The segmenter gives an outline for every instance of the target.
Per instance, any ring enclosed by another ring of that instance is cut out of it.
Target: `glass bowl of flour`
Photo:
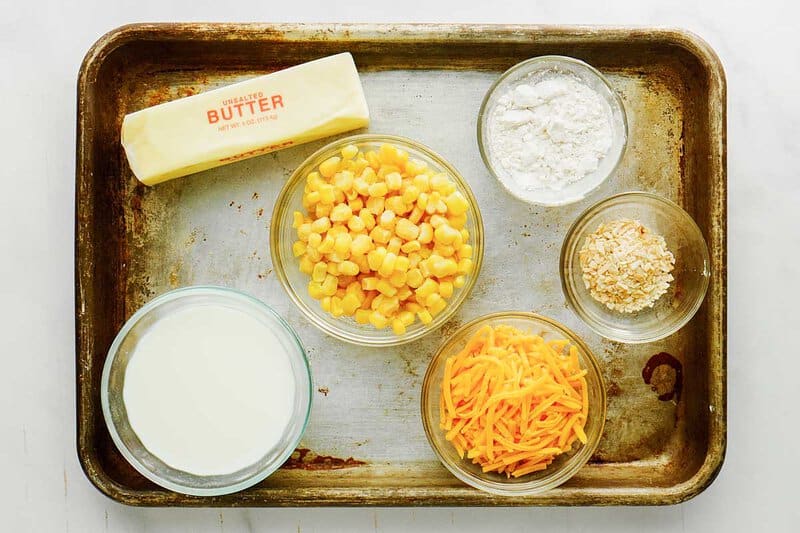
[[[217,496],[242,490],[257,483],[279,469],[299,443],[310,414],[312,379],[306,354],[293,329],[270,307],[248,294],[221,287],[195,286],[167,292],[145,304],[126,322],[110,348],[101,377],[101,403],[107,427],[118,450],[137,471],[156,484],[176,492],[199,496]]]
[[[561,56],[540,56],[521,62],[503,73],[486,94],[478,117],[478,141],[481,154],[488,169],[512,195],[528,203],[547,206],[565,205],[579,201],[603,183],[616,169],[623,155],[627,140],[627,119],[622,101],[604,76],[594,68],[579,60]]]

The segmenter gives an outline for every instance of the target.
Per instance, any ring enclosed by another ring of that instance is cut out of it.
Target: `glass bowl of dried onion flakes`
[[[560,267],[562,289],[568,304],[581,319],[597,333],[612,340],[628,343],[642,343],[655,341],[675,333],[695,315],[704,300],[710,277],[710,263],[708,249],[701,230],[689,214],[675,203],[657,195],[645,192],[628,192],[613,196],[594,205],[581,214],[567,233],[561,250]]]

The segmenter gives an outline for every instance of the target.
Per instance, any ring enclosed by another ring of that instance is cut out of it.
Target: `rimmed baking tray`
[[[159,506],[475,505],[565,505],[668,504],[686,500],[710,485],[722,465],[726,442],[726,92],[723,68],[713,51],[699,38],[679,30],[632,28],[457,25],[139,24],[119,28],[102,37],[88,52],[78,79],[76,214],[77,450],[86,475],[103,493],[125,504]],[[139,185],[129,170],[119,142],[120,119],[128,112],[341,51],[351,51],[359,68],[373,119],[369,131],[407,135],[436,149],[460,170],[475,192],[486,223],[487,244],[484,268],[470,299],[450,322],[421,341],[390,349],[357,348],[328,338],[308,324],[287,298],[272,272],[268,247],[269,220],[278,190],[294,168],[326,140],[263,156],[149,188]],[[200,498],[171,493],[152,484],[130,467],[115,449],[104,425],[99,402],[100,372],[109,345],[126,318],[151,297],[174,287],[201,283],[226,285],[249,291],[278,309],[300,333],[311,357],[316,389],[312,419],[301,446],[278,473],[245,492],[217,498]],[[439,464],[425,439],[418,407],[421,377],[436,346],[461,323],[483,313],[507,309],[533,310],[563,321],[583,336],[602,361],[610,399],[605,434],[591,462],[566,484],[543,495],[510,499],[488,495],[461,484]],[[712,274],[708,297],[696,317],[680,332],[658,343],[628,346],[602,339],[585,328],[565,306],[558,279],[558,253],[566,228],[589,203],[621,190],[654,191],[679,203],[696,219],[709,244]],[[582,58],[605,73],[624,101],[630,124],[629,146],[618,173],[590,198],[566,208],[535,208],[513,200],[485,170],[476,147],[476,117],[485,91],[503,70],[524,59],[548,53]]]

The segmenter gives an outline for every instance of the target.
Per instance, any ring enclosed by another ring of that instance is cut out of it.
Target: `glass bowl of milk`
[[[277,470],[297,447],[310,415],[312,378],[304,347],[291,327],[271,307],[248,295],[228,288],[199,286],[174,290],[152,299],[128,320],[111,345],[102,373],[101,400],[104,417],[114,443],[126,460],[145,477],[164,488],[189,495],[214,496],[237,492],[258,483]]]

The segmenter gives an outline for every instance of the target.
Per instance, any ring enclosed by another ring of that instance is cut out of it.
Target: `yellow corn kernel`
[[[327,234],[334,238],[335,238],[339,235],[344,233],[348,233],[346,226],[340,223],[337,223],[332,226],[330,230],[328,230]]]
[[[408,217],[409,221],[415,224],[418,224],[422,218],[424,211],[418,207],[414,207]]]
[[[385,197],[388,193],[388,188],[385,182],[377,182],[369,185],[369,197]]]
[[[398,288],[397,297],[399,301],[405,301],[413,295],[413,291],[406,285]]]
[[[321,178],[319,173],[315,171],[311,171],[306,177],[306,181],[312,191],[318,190],[318,186],[326,182]]]
[[[471,258],[473,254],[473,248],[472,246],[468,244],[463,244],[458,250],[458,254],[460,259],[469,258]]]
[[[421,305],[415,301],[408,301],[403,304],[402,309],[414,313],[416,313],[424,308]]]
[[[360,154],[356,159],[356,160],[351,162],[350,169],[353,173],[357,175],[363,172],[368,167],[368,163],[366,159]]]
[[[376,277],[365,277],[361,279],[361,287],[364,291],[368,291],[377,290],[377,285],[380,279]]]
[[[433,318],[431,314],[428,310],[423,310],[417,311],[417,315],[422,323],[426,325],[430,324],[432,322]]]
[[[453,243],[456,239],[460,240],[461,236],[459,231],[449,226],[445,220],[442,224],[435,227],[434,236],[437,244],[443,244],[448,245]]]
[[[430,191],[430,179],[428,175],[424,174],[419,174],[414,177],[412,181],[414,186],[416,186],[419,191],[421,196],[422,193],[426,193]]]
[[[396,172],[392,172],[386,175],[385,180],[388,190],[393,191],[400,190],[402,185],[402,176]]]
[[[308,241],[309,237],[312,232],[312,224],[308,223],[303,223],[297,228],[297,232],[298,238],[302,241]]]
[[[380,214],[379,221],[379,225],[387,229],[393,229],[396,223],[396,216],[394,212],[390,210],[385,210]]]
[[[394,270],[400,272],[407,272],[410,267],[410,261],[408,257],[404,256],[398,256],[395,261]]]
[[[417,199],[420,193],[419,189],[414,185],[409,185],[403,190],[401,199],[404,203],[409,204],[413,204]]]
[[[384,211],[385,205],[385,197],[370,197],[365,204],[367,208],[373,215],[378,216]]]
[[[347,225],[350,230],[356,233],[362,233],[366,228],[364,221],[360,217],[354,216],[347,221]]]
[[[372,271],[378,271],[382,264],[387,254],[387,250],[383,247],[378,247],[368,253],[367,257],[369,266]]]
[[[387,277],[391,275],[394,270],[397,257],[397,255],[391,252],[387,252],[377,272],[382,276]]]
[[[341,150],[341,154],[344,159],[353,159],[358,153],[358,148],[354,145],[351,144],[346,146]]]
[[[354,316],[357,323],[364,325],[370,322],[369,318],[371,314],[369,310],[357,309]]]
[[[367,196],[369,192],[369,186],[370,186],[369,182],[362,177],[354,178],[353,188],[359,195]]]
[[[400,254],[400,249],[402,241],[398,236],[392,236],[386,246],[388,252],[394,253],[396,255]]]
[[[327,233],[325,237],[322,241],[320,245],[317,249],[320,253],[326,254],[332,252],[334,248],[335,240],[333,236]]]
[[[432,254],[432,250],[431,248],[423,247],[418,253],[422,259],[426,259],[430,257]]]
[[[397,317],[405,326],[409,326],[413,324],[415,320],[414,313],[409,311],[401,311]]]
[[[320,301],[322,309],[326,312],[330,313],[332,308],[332,297],[330,296],[324,296]]]
[[[425,209],[426,213],[431,215],[435,214],[438,210],[438,205],[441,200],[441,197],[438,191],[434,191],[429,194]]]
[[[352,213],[357,213],[364,207],[364,203],[362,199],[356,193],[356,197],[353,199],[348,201],[348,205],[350,206]]]
[[[365,229],[369,230],[373,229],[376,223],[375,217],[371,211],[367,209],[362,209],[359,213],[359,218],[361,218],[365,225]]]
[[[429,222],[433,228],[437,228],[448,223],[446,218],[438,214],[435,214],[430,217]]]
[[[472,271],[473,265],[473,261],[468,258],[464,258],[459,261],[457,269],[457,272],[461,274],[468,274]]]
[[[413,176],[420,174],[427,168],[427,164],[423,161],[417,160],[409,160],[406,164],[405,169],[408,175]]]
[[[324,262],[319,262],[314,265],[312,272],[312,280],[320,283],[324,281],[326,277],[327,273],[327,264]]]
[[[371,166],[364,169],[360,177],[366,181],[368,185],[377,182],[377,175],[374,168],[373,169]],[[364,193],[365,195],[368,193]]]
[[[397,215],[403,215],[410,211],[411,206],[406,204],[400,196],[390,196],[385,201],[385,209],[393,211]]]
[[[327,217],[329,215],[332,208],[332,204],[321,204],[321,203],[315,206],[314,212],[314,216],[317,218]]]
[[[399,309],[399,299],[395,296],[391,297],[387,297],[380,295],[375,300],[379,302],[375,309],[380,312],[384,316],[391,316],[395,314]],[[377,299],[380,297],[380,300]]]
[[[306,274],[310,276],[313,272],[313,267],[315,263],[311,259],[305,256],[300,259],[299,268],[300,272]]]
[[[322,283],[322,290],[324,295],[329,296],[333,296],[336,292],[338,288],[338,281],[336,277],[332,275],[328,274],[325,279]]]
[[[450,180],[446,174],[442,173],[437,173],[430,178],[430,186],[434,191],[441,192],[449,183],[450,185]]]
[[[388,323],[388,319],[378,311],[372,311],[369,316],[369,321],[375,328],[379,329],[383,329],[387,327]]]
[[[339,172],[333,178],[332,182],[340,191],[347,192],[352,190],[355,178],[352,172],[348,170],[343,171]]]
[[[337,286],[338,284],[338,277],[340,273],[339,268],[339,264],[335,262],[329,262],[331,263],[327,263],[327,266],[326,273],[337,277]]]
[[[359,266],[355,263],[351,261],[346,260],[339,264],[339,273],[346,276],[354,276],[358,275],[360,271]]]
[[[352,294],[346,294],[341,300],[341,306],[343,313],[349,316],[352,316],[360,306],[361,302],[356,295],[351,293]]]
[[[386,296],[392,296],[396,295],[397,291],[396,287],[395,287],[386,280],[381,279],[377,282],[376,289],[382,294]]]
[[[433,229],[432,225],[427,222],[423,222],[420,226],[420,232],[418,237],[418,241],[422,244],[427,244],[431,242],[434,236]]]
[[[447,219],[449,225],[455,229],[459,230],[463,229],[466,225],[468,219],[466,214],[456,215],[448,215]]]
[[[335,239],[334,250],[335,253],[342,257],[348,257],[350,253],[352,242],[352,238],[349,233],[344,232],[336,235]]]
[[[299,257],[305,254],[307,249],[307,244],[302,241],[297,241],[293,243],[292,249],[294,257]]]
[[[322,236],[318,233],[311,233],[308,238],[308,246],[311,247],[316,248],[320,245],[322,241]]]
[[[292,227],[295,228],[299,228],[304,222],[304,218],[301,212],[297,211],[293,211],[293,222]]]
[[[449,213],[456,216],[466,214],[469,208],[469,203],[460,191],[455,191],[448,195],[444,200]]]
[[[433,316],[435,316],[442,312],[446,306],[446,301],[438,294],[432,294],[426,301],[428,309]]]
[[[379,226],[375,226],[372,230],[369,235],[374,242],[382,244],[387,244],[392,236],[392,232],[389,230]]]
[[[398,289],[406,285],[407,275],[406,271],[401,271],[395,270],[388,278],[390,284],[394,287]]]
[[[419,302],[420,299],[424,300],[430,295],[434,293],[438,293],[438,283],[432,279],[428,278],[416,289],[415,293]]]
[[[320,194],[317,190],[310,192],[304,196],[303,200],[304,202],[304,206],[308,208],[315,205],[315,204],[319,203],[320,199]]]
[[[320,203],[325,204],[333,204],[336,199],[335,189],[332,185],[328,184],[324,184],[320,186],[319,195],[320,193]]]
[[[401,251],[407,254],[420,250],[421,246],[418,240],[411,240],[401,245]]]
[[[407,278],[407,283],[409,287],[415,289],[421,286],[425,279],[420,270],[415,268],[408,271]]]
[[[395,318],[392,322],[392,328],[393,332],[397,335],[402,335],[406,333],[406,326],[400,318]]]
[[[322,259],[322,255],[320,251],[316,248],[309,247],[306,252],[306,257],[314,263],[318,262]],[[315,233],[311,235],[316,235]]]
[[[344,315],[344,310],[342,304],[342,300],[339,296],[334,296],[331,300],[331,306],[330,313],[336,318],[340,317]]]
[[[450,298],[453,294],[454,288],[452,282],[446,281],[441,281],[439,284],[439,294],[444,298]]]
[[[333,208],[330,215],[330,220],[334,222],[345,222],[349,220],[352,216],[352,210],[350,206],[344,203],[340,203]]]
[[[469,232],[466,228],[462,228],[460,231],[462,236],[462,241],[466,243],[469,239],[469,235],[470,236]]]
[[[456,288],[460,288],[464,286],[466,281],[464,275],[459,275],[454,278],[453,282],[453,286]]]
[[[339,165],[341,161],[341,158],[334,156],[322,162],[319,166],[319,173],[326,178],[331,178],[339,169]]]
[[[352,239],[351,252],[354,255],[363,255],[368,253],[373,247],[372,240],[368,235],[364,234],[359,234]],[[361,219],[354,218],[353,220],[359,220]]]
[[[443,259],[434,261],[430,261],[428,267],[433,275],[437,277],[442,277],[449,276],[461,271],[459,269],[459,264],[451,259]]]
[[[416,203],[416,207],[422,211],[426,211],[429,201],[429,194],[425,192],[421,192],[418,197]]]
[[[324,297],[324,292],[321,283],[316,282],[310,279],[308,286],[308,292],[311,297],[318,300]]]
[[[398,150],[396,146],[391,144],[385,143],[379,147],[379,156],[380,162],[387,164],[391,164],[397,161],[397,154]]]
[[[438,255],[445,258],[450,257],[454,255],[456,251],[455,247],[451,245],[445,245],[437,243],[434,248],[433,252]]]
[[[401,218],[396,222],[395,229],[395,233],[404,240],[409,241],[416,239],[419,235],[420,229],[417,225],[405,218]]]
[[[438,301],[442,300],[442,296],[437,292],[436,292],[429,295],[424,299],[424,303],[426,307],[430,308],[434,306],[435,306]]]
[[[367,310],[371,309],[372,304],[375,298],[381,294],[375,290],[370,290],[372,291],[367,291],[360,307],[362,309]]]
[[[350,204],[352,210],[352,206],[351,204],[354,200],[359,199],[359,194],[356,190],[351,188],[351,189],[346,192],[345,195],[346,198],[349,206]],[[353,209],[355,211],[357,211],[357,209]]]
[[[322,217],[313,221],[309,226],[309,230],[320,234],[327,232],[330,229],[331,225],[330,219],[327,217]]]

